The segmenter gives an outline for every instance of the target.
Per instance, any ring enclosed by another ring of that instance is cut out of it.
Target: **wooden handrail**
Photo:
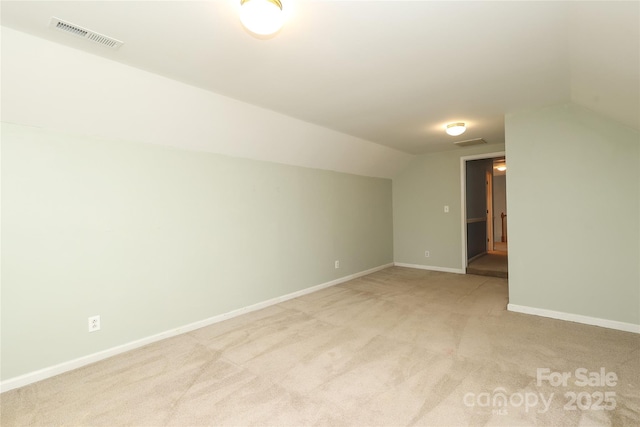
[[[502,231],[501,242],[507,242],[507,236],[506,219],[507,215],[503,212],[501,213],[502,227]]]

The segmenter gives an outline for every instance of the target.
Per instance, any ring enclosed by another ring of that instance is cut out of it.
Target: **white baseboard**
[[[367,275],[394,265],[390,263],[307,288],[288,294],[261,302],[176,328],[95,353],[32,372],[0,382],[0,393],[21,387],[70,371],[105,359],[155,342],[185,333],[229,319],[247,313],[265,308],[276,304],[333,286]]]
[[[628,332],[640,334],[640,325],[587,316],[555,311],[531,307],[512,304],[508,304],[507,307],[508,311],[521,313],[562,320],[596,326]]]
[[[416,264],[412,264],[402,263],[395,262],[394,265],[399,267],[403,267],[435,271],[452,273],[461,274],[466,274],[465,270],[445,267],[432,266],[428,266]]]

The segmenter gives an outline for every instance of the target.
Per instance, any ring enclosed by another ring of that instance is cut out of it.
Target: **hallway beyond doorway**
[[[504,278],[508,278],[508,256],[506,251],[491,251],[471,261],[468,265],[465,273],[470,274],[488,276]]]
[[[508,243],[506,242],[494,242],[494,251],[499,252],[504,252],[506,255],[506,253],[508,250]]]

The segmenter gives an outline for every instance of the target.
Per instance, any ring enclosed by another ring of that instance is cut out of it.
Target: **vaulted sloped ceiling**
[[[570,93],[572,101],[608,116],[637,130],[640,128],[640,2],[576,2],[571,9],[569,41],[570,73]]]
[[[354,136],[414,154],[451,149],[456,138],[445,135],[442,126],[451,121],[465,121],[469,127],[462,139],[483,138],[489,143],[504,143],[504,114],[567,102],[578,103],[639,130],[640,104],[640,3],[633,1],[574,2],[394,1],[320,1],[290,0],[283,3],[292,11],[284,29],[275,37],[265,40],[255,39],[242,28],[236,16],[236,0],[213,1],[76,1],[68,2],[2,1],[2,25],[44,38]],[[125,42],[115,51],[52,30],[47,26],[52,15]]]

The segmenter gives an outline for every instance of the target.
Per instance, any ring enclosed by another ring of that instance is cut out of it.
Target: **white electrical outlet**
[[[339,269],[340,268],[340,264],[339,260],[336,260],[335,263],[335,269]]]
[[[444,212],[447,213],[449,212],[449,207],[450,206],[446,205],[444,207]]]
[[[425,257],[430,257],[430,252],[429,251],[425,251]]]
[[[98,314],[97,316],[93,316],[88,318],[88,331],[90,332],[99,331],[100,329],[100,317]]]

